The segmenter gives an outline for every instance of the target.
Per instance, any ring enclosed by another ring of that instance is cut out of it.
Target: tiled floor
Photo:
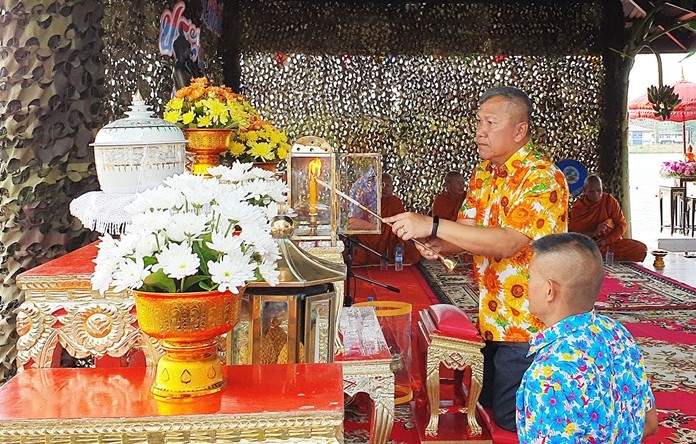
[[[649,270],[655,271],[676,280],[696,288],[696,257],[686,257],[684,253],[670,253],[664,258],[665,265],[664,269],[657,269],[653,267],[654,257],[649,253],[642,265]]]
[[[660,184],[666,184],[659,174],[660,164],[667,160],[674,160],[683,157],[678,153],[629,153],[629,176],[631,212],[629,220],[632,233],[631,237],[647,244],[649,250],[657,249],[657,239],[669,237],[681,238],[685,235],[678,233],[671,237],[669,227],[665,228],[660,232],[659,202],[657,192]],[[682,282],[696,288],[696,258],[686,258],[683,253],[669,253],[665,258],[665,269],[657,270],[653,267],[654,257],[649,253],[642,265],[651,270],[659,272],[666,276]],[[663,209],[664,213],[669,215],[669,207],[667,203]],[[696,191],[690,189],[688,193],[695,193]]]

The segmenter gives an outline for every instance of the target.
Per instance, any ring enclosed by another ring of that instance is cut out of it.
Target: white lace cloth
[[[85,194],[73,200],[70,204],[70,212],[81,221],[84,226],[100,233],[108,233],[114,235],[120,235],[124,231],[126,226],[130,221],[131,215],[123,210],[124,207],[135,199],[136,194],[107,194],[101,191],[93,191]]]

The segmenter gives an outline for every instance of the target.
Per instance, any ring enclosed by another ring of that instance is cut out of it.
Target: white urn
[[[126,118],[117,120],[106,125],[98,132],[93,143],[96,169],[101,189],[105,194],[134,194],[157,186],[167,177],[185,172],[186,140],[182,131],[174,124],[154,116],[140,95],[136,92]]]

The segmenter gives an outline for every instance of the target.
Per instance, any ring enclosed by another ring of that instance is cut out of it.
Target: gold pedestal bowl
[[[167,293],[154,293],[133,291],[137,312],[138,322],[142,331],[154,338],[161,339],[165,353],[157,363],[156,376],[150,391],[157,399],[184,398],[206,395],[220,391],[225,383],[222,374],[221,361],[217,351],[216,338],[222,334],[230,332],[239,320],[239,311],[243,290],[238,294],[227,292]]]
[[[656,269],[664,269],[665,265],[664,258],[669,252],[665,250],[655,249],[657,250],[652,250],[651,253],[654,257],[653,267]]]
[[[187,166],[190,172],[197,175],[204,175],[209,178],[208,168],[220,165],[220,154],[224,153],[228,148],[229,138],[233,131],[229,129],[187,129],[183,132],[187,140],[187,146],[186,150],[190,157],[190,165]]]

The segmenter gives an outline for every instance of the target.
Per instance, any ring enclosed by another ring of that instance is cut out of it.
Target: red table
[[[0,436],[6,444],[22,443],[77,442],[237,442],[245,440],[273,442],[342,442],[343,410],[342,372],[340,364],[289,364],[285,365],[224,366],[223,370],[227,383],[221,393],[177,402],[158,402],[148,392],[152,379],[151,370],[145,368],[33,369],[23,371],[0,388]]]

